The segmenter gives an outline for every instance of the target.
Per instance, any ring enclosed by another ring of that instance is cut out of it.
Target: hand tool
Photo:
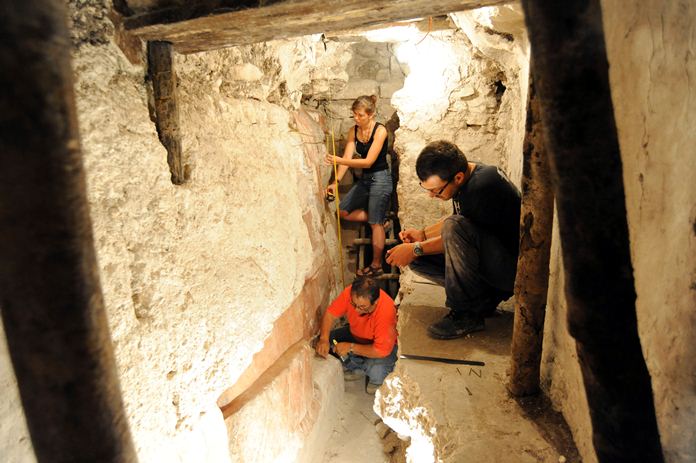
[[[336,354],[338,354],[337,350],[336,352],[336,347],[338,343],[337,343],[336,339],[333,339],[332,341],[334,346],[333,349]],[[339,355],[342,361],[345,362],[348,358],[348,356],[341,356]]]

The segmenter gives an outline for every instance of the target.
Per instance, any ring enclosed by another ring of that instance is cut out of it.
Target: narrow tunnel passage
[[[336,204],[324,200],[332,169],[324,163],[333,135],[340,151],[353,124],[350,104],[358,95],[377,95],[378,120],[388,128],[393,197],[392,240],[407,227],[419,230],[452,212],[452,203],[433,200],[414,171],[418,152],[431,141],[445,139],[456,143],[473,162],[494,166],[515,185],[520,186],[529,68],[529,49],[520,5],[490,1],[490,7],[442,16],[454,3],[468,7],[479,1],[411,0],[396,7],[427,18],[377,26],[373,23],[403,19],[390,2],[370,2],[368,11],[394,15],[363,23],[347,3],[324,15],[334,26],[346,14],[346,26],[311,35],[298,34],[293,21],[304,21],[305,34],[316,30],[323,18],[293,11],[299,2],[260,2],[238,10],[216,2],[194,2],[189,9],[160,11],[160,1],[136,2],[68,1],[69,28],[54,45],[71,57],[73,84],[40,85],[42,73],[23,73],[24,87],[8,78],[6,89],[26,88],[53,102],[60,93],[70,108],[47,114],[70,140],[60,145],[84,166],[83,206],[33,215],[37,239],[26,245],[13,242],[23,220],[7,219],[9,211],[27,214],[39,173],[51,172],[41,188],[79,171],[51,157],[56,145],[38,127],[27,102],[5,92],[6,122],[0,137],[7,166],[0,215],[0,233],[13,262],[32,262],[17,256],[40,248],[50,250],[20,283],[26,285],[42,271],[97,289],[88,304],[103,305],[103,320],[94,349],[113,349],[112,380],[103,382],[114,402],[124,401],[109,432],[132,437],[118,461],[356,461],[457,461],[495,457],[496,461],[605,461],[607,430],[596,431],[598,396],[583,384],[585,370],[565,320],[578,301],[567,295],[564,263],[558,225],[554,223],[544,338],[539,375],[542,398],[513,400],[507,394],[513,300],[501,303],[482,331],[452,342],[428,339],[427,328],[445,314],[444,292],[432,283],[383,263],[384,287],[399,303],[400,353],[478,363],[474,366],[403,358],[373,398],[360,381],[344,383],[339,361],[316,358],[312,347],[324,309],[368,261],[370,236],[346,222],[343,242],[337,242]],[[614,156],[625,192],[625,253],[637,294],[626,299],[633,315],[635,361],[646,362],[657,421],[640,442],[662,445],[666,460],[682,463],[694,459],[692,338],[693,242],[693,166],[683,162],[693,144],[694,93],[688,77],[696,72],[691,56],[696,10],[685,4],[632,0],[624,5],[590,1],[604,24],[611,96],[618,137]],[[0,453],[11,462],[42,461],[60,445],[98,453],[107,439],[66,439],[64,427],[48,424],[48,407],[37,415],[16,342],[42,338],[17,334],[13,316],[31,305],[10,299],[13,284],[3,283],[0,292],[4,330],[11,351],[0,350],[0,386],[9,393],[0,410]],[[79,241],[93,257],[87,281],[68,271],[59,250],[76,244],[51,235],[40,221],[60,211],[85,216],[94,242]],[[159,84],[161,109],[149,114],[146,41],[165,41],[170,60]],[[59,346],[49,353],[60,358],[37,366],[54,379],[89,388],[93,381],[57,374],[74,366],[91,368],[83,354],[72,360]],[[55,304],[41,282],[27,285],[46,299],[42,335],[55,335],[75,304]],[[269,35],[261,15],[289,6],[266,41],[224,42],[251,25]],[[70,394],[39,394],[48,406],[57,406],[77,427],[86,423],[73,410],[93,414],[92,407],[75,407]],[[29,153],[39,165],[59,167],[15,174]],[[41,8],[29,1],[20,12],[27,21]],[[167,92],[176,94],[176,111],[166,108]],[[6,259],[4,282],[18,278]],[[585,344],[595,338],[591,329],[583,332]],[[16,195],[15,186],[26,188],[30,195]],[[0,60],[13,58],[16,50],[9,49]],[[351,188],[348,175],[340,193]],[[607,410],[623,401],[607,401]]]

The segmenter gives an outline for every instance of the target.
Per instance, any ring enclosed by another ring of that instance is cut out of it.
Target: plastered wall
[[[696,236],[696,157],[694,150],[696,143],[696,60],[696,6],[690,1],[624,1],[604,0],[602,4],[614,108],[622,156],[632,259],[637,297],[636,305],[641,343],[651,377],[659,429],[666,462],[691,462],[696,460],[696,346],[693,339],[696,329]],[[548,318],[545,330],[544,375],[555,403],[561,408],[574,433],[576,442],[586,462],[596,461],[591,444],[591,427],[575,352],[575,346],[566,329],[560,249],[555,235]]]
[[[104,293],[118,361],[124,399],[141,461],[195,461],[202,454],[215,461],[216,443],[208,434],[219,433],[223,421],[216,406],[217,397],[235,381],[261,347],[274,322],[300,292],[306,279],[314,273],[316,256],[330,256],[330,249],[312,247],[309,235],[326,226],[319,194],[319,159],[306,158],[298,132],[293,130],[290,109],[268,102],[267,95],[275,89],[272,81],[253,71],[254,59],[271,61],[276,50],[260,49],[231,50],[177,58],[183,149],[192,168],[191,181],[180,188],[170,184],[164,149],[160,147],[148,115],[141,68],[129,66],[113,46],[83,49],[75,57],[77,101],[88,179],[88,190]],[[256,94],[265,97],[260,101],[248,97]],[[310,210],[309,224],[302,217]]]

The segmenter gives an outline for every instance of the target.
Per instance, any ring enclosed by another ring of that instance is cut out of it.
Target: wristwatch
[[[424,255],[424,251],[423,250],[420,242],[416,242],[414,246],[413,252],[415,256],[419,257]]]

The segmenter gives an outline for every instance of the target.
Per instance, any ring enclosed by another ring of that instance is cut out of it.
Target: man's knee
[[[395,364],[394,362],[382,363],[378,363],[372,362],[366,370],[366,374],[368,377],[370,382],[374,384],[381,384],[389,373],[393,371]]]
[[[460,237],[469,240],[475,239],[478,235],[478,229],[475,224],[465,217],[460,215],[452,215],[445,219],[442,230],[442,237],[444,241],[449,241],[456,237]]]

